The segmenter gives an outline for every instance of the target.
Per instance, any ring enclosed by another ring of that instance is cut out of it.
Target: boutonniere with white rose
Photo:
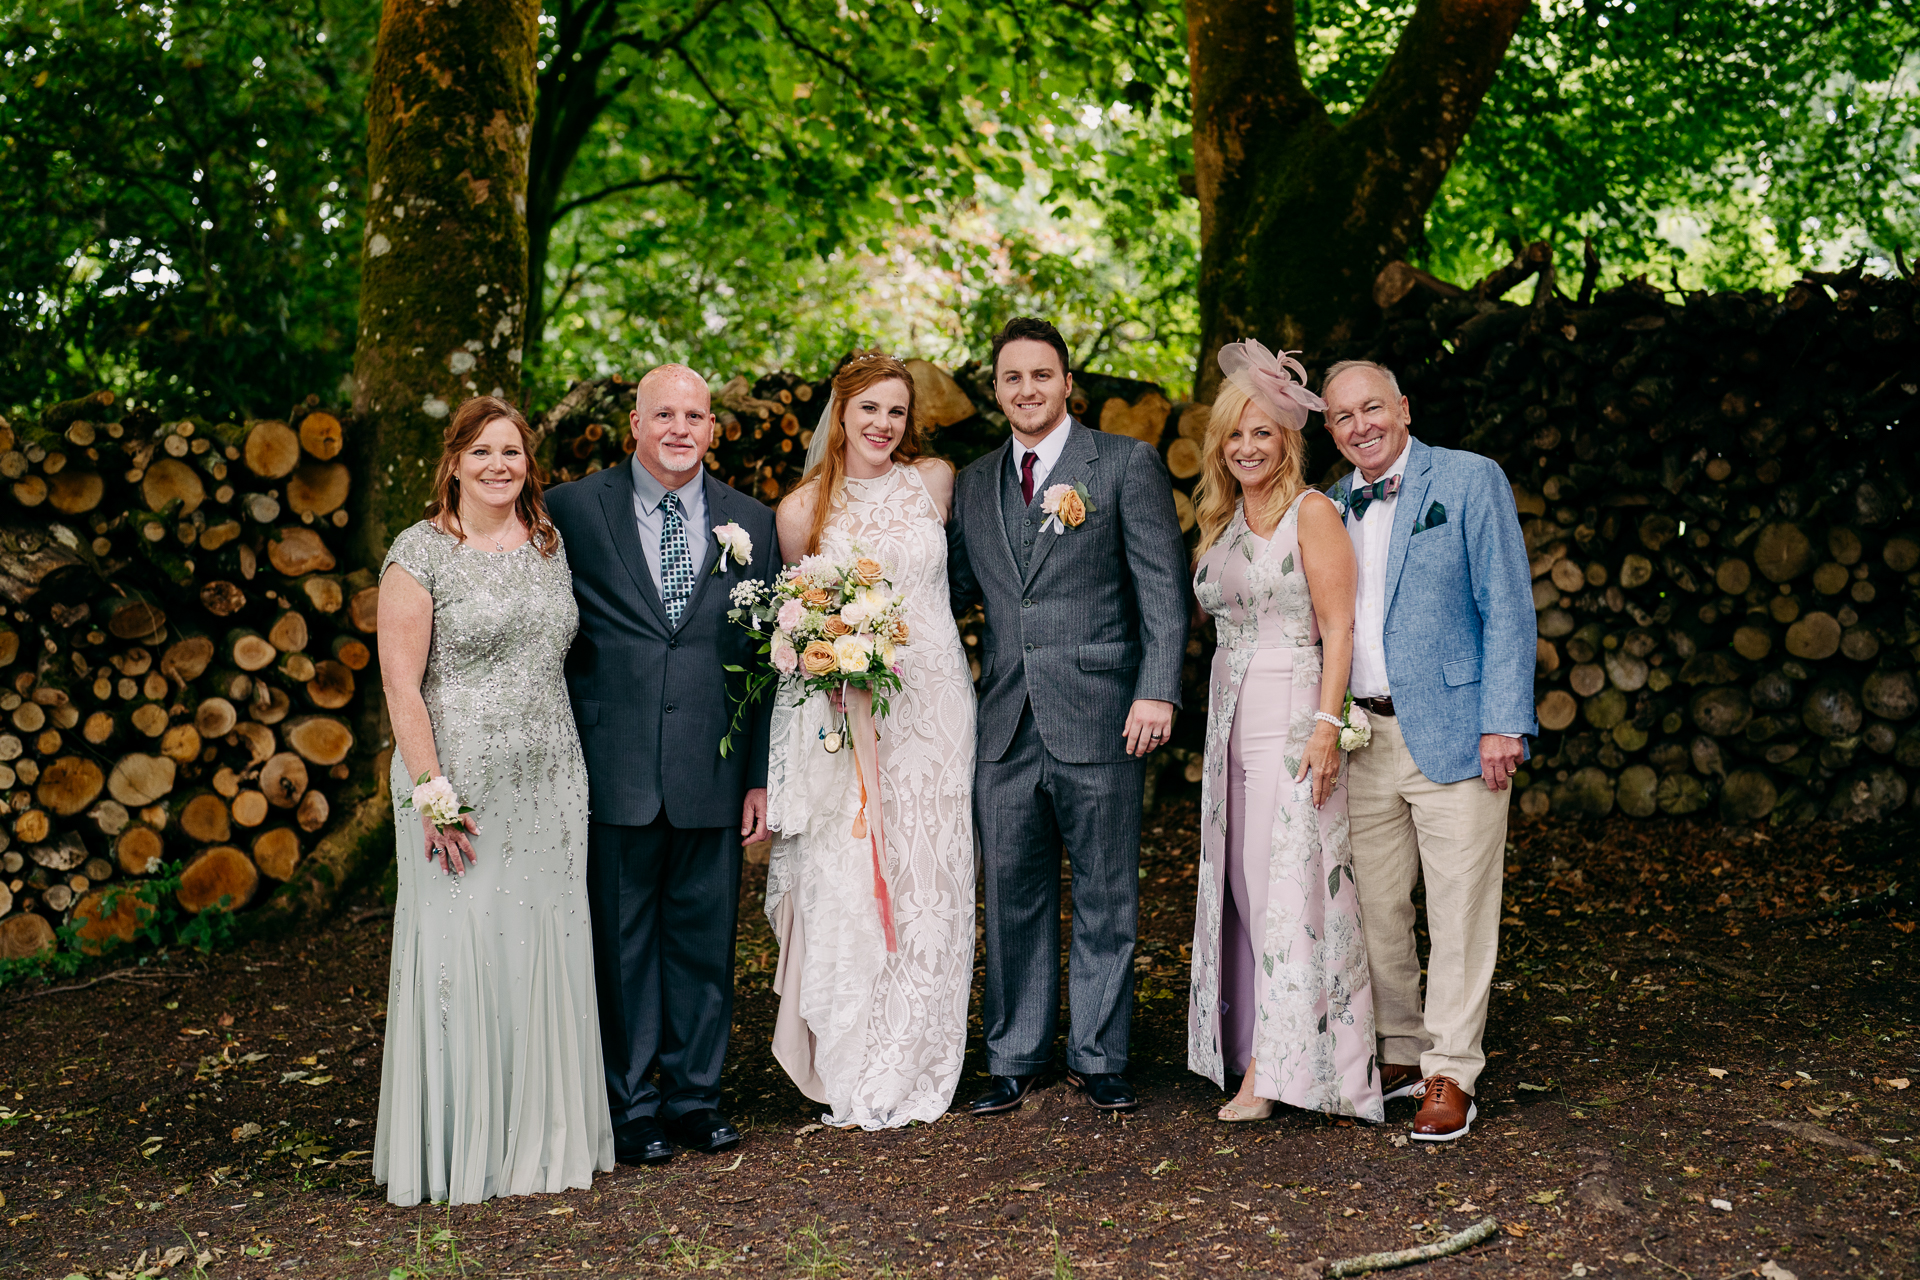
[[[1086,490],[1080,483],[1070,484],[1057,484],[1045,489],[1043,496],[1043,511],[1047,517],[1041,527],[1042,533],[1050,527],[1058,534],[1063,534],[1070,528],[1079,528],[1094,509]]]
[[[750,536],[739,524],[730,522],[714,528],[713,534],[721,548],[721,554],[716,560],[711,572],[718,575],[724,571],[727,558],[731,556],[736,565],[745,567],[752,558],[753,549]]]

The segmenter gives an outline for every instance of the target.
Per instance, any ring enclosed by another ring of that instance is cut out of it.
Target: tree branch
[[[671,50],[683,63],[717,107],[727,115],[731,124],[738,126],[740,116],[715,90],[693,60],[684,49],[676,45]]]
[[[637,32],[622,33],[611,38],[608,44],[624,46],[644,55],[653,55],[672,50],[677,50],[681,42],[702,24],[725,0],[705,0],[678,29],[664,36],[652,38],[641,38]]]
[[[554,222],[576,209],[594,204],[623,192],[672,183],[693,181],[693,175],[676,172],[662,174],[616,183],[589,194],[573,198],[557,206],[552,215]]]

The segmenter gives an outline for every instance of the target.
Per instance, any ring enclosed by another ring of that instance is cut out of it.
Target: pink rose
[[[805,617],[806,607],[801,600],[794,597],[781,606],[776,618],[776,624],[781,630],[790,632],[799,627]]]
[[[776,634],[772,641],[771,654],[771,662],[775,670],[783,676],[791,674],[798,666],[798,653],[784,635]]]

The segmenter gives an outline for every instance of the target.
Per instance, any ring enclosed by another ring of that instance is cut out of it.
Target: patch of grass
[[[460,1239],[451,1227],[451,1210],[449,1206],[443,1226],[428,1237],[424,1222],[417,1222],[413,1249],[399,1264],[390,1269],[387,1280],[434,1280],[439,1277],[467,1275],[467,1264],[460,1252]]]
[[[663,1260],[672,1269],[683,1272],[705,1271],[718,1269],[732,1258],[729,1249],[707,1243],[708,1228],[704,1228],[696,1239],[675,1232],[655,1237],[665,1240]]]
[[[1054,1280],[1074,1280],[1074,1273],[1070,1256],[1064,1246],[1056,1228],[1052,1233],[1053,1269]]]
[[[785,1262],[801,1274],[811,1277],[834,1276],[844,1271],[846,1263],[834,1246],[822,1236],[818,1219],[796,1229],[785,1251]]]

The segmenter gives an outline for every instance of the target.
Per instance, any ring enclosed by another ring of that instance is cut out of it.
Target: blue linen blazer
[[[1511,487],[1496,462],[1474,453],[1428,446],[1414,438],[1395,507],[1385,582],[1384,653],[1397,721],[1415,763],[1432,782],[1448,783],[1480,775],[1479,738],[1489,733],[1538,735],[1533,699],[1537,628],[1528,559]],[[1351,472],[1329,494],[1345,512]]]

